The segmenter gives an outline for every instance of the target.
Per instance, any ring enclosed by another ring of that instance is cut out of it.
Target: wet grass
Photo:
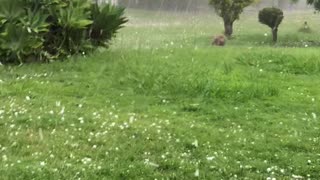
[[[219,21],[215,16],[191,15],[180,16],[173,13],[167,21],[168,14],[152,14],[147,18],[136,12],[130,12],[131,24],[121,32],[110,50],[99,50],[96,54],[86,57],[75,57],[65,61],[46,64],[30,64],[19,67],[0,66],[0,179],[210,179],[294,179],[303,178],[319,179],[320,166],[319,145],[319,107],[320,91],[318,47],[304,47],[307,39],[317,41],[319,31],[305,35],[297,32],[300,25],[295,14],[291,14],[280,32],[279,45],[273,46],[262,28],[250,14],[245,15],[237,26],[236,35],[224,48],[210,47],[210,36],[221,31]],[[311,14],[303,18],[310,18],[310,24],[316,29],[315,15]],[[191,19],[189,23],[181,21],[187,17]]]

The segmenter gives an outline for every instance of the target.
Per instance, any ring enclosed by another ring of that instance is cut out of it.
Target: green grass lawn
[[[128,14],[131,21],[120,33],[109,50],[100,49],[93,55],[86,57],[75,57],[64,61],[47,64],[29,64],[18,67],[0,66],[0,179],[167,179],[320,179],[320,107],[320,58],[318,45],[320,41],[320,16],[311,12],[298,13],[288,12],[279,31],[279,44],[272,46],[270,30],[257,22],[256,13],[245,13],[235,27],[235,37],[222,48],[210,46],[212,36],[222,32],[221,20],[213,15],[167,14],[160,12],[139,12],[130,10]],[[310,34],[297,33],[306,20],[314,31]]]

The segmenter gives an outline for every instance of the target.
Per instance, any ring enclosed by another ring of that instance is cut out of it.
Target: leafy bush
[[[103,6],[98,6],[97,4],[93,4],[91,0],[0,0],[0,62],[5,63],[22,63],[30,61],[46,61],[64,57],[75,54],[82,53],[86,53],[92,51],[95,47],[100,46],[107,47],[110,41],[127,20],[124,16],[124,8],[117,7],[107,4]]]
[[[122,25],[127,21],[125,17],[123,17],[124,8],[119,8],[108,4],[102,7],[98,6],[97,4],[93,4],[91,7],[91,18],[93,22],[90,26],[90,31],[89,35],[91,40],[94,45],[101,46],[108,46],[109,41],[117,31],[118,30],[123,27]]]
[[[277,38],[278,28],[282,21],[284,17],[283,11],[280,9],[272,7],[268,8],[266,8],[262,9],[259,13],[259,22],[268,26],[272,29],[273,39],[274,42],[278,41],[277,40]]]

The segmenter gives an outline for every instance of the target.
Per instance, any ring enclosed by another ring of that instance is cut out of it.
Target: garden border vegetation
[[[38,61],[45,62],[70,56],[76,54],[84,54],[89,52],[98,47],[108,47],[110,41],[115,35],[118,30],[128,21],[124,14],[124,8],[106,4],[101,6],[89,0],[13,0],[0,0],[0,63],[23,63],[33,61]]]

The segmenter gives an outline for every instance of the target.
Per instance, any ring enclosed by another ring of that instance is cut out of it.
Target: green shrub
[[[270,8],[266,8],[262,9],[259,13],[259,22],[268,26],[272,29],[273,39],[274,42],[278,41],[277,40],[277,38],[278,28],[282,21],[284,17],[284,15],[282,10],[277,8],[272,7]]]
[[[101,46],[108,46],[108,43],[110,39],[114,36],[117,31],[118,30],[124,26],[122,26],[127,20],[123,17],[124,9],[125,8],[119,8],[106,3],[106,5],[101,7],[94,3],[91,7],[91,18],[93,22],[90,26],[90,31],[89,35],[91,40],[94,45]]]
[[[23,63],[29,61],[46,61],[64,57],[80,53],[87,53],[99,46],[107,47],[111,39],[127,20],[123,15],[125,10],[119,7],[115,7],[111,5],[100,6],[93,4],[91,0],[71,0],[67,1],[63,0],[0,0],[0,63]]]

